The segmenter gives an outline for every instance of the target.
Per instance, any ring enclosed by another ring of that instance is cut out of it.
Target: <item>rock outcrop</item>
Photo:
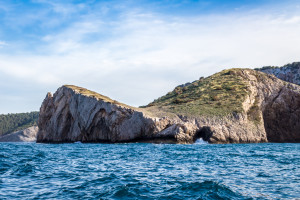
[[[121,142],[142,141],[161,142],[166,141],[175,143],[179,141],[183,143],[192,141],[191,137],[195,134],[196,128],[195,124],[185,123],[180,123],[181,119],[173,119],[165,117],[161,118],[150,117],[139,110],[114,101],[106,97],[86,94],[86,95],[81,94],[84,89],[72,86],[63,86],[52,96],[49,92],[41,107],[38,124],[39,128],[39,132],[37,138],[37,142],[49,142],[53,143],[60,142],[74,142],[78,141],[85,142]]]
[[[28,128],[27,128],[23,130],[14,132],[6,135],[0,136],[0,142],[35,142],[36,140],[37,135],[38,131],[38,127],[37,126],[33,126]]]
[[[178,88],[143,108],[135,108],[119,103],[97,93],[75,86],[62,86],[53,95],[48,93],[41,107],[38,124],[39,130],[37,137],[37,142],[55,143],[80,141],[85,142],[157,142],[180,143],[193,143],[196,139],[200,138],[211,143],[240,143],[263,142],[300,142],[300,86],[282,81],[274,76],[248,69],[234,69],[223,71],[210,77],[196,81],[184,87]],[[231,100],[225,103],[225,97]]]
[[[288,64],[281,67],[273,66],[268,66],[261,68],[255,69],[257,70],[266,73],[275,75],[278,78],[285,81],[299,85],[300,85],[300,62],[293,62],[295,63]]]
[[[241,76],[246,83],[248,92],[245,99],[242,103],[243,107],[243,112],[227,116],[216,122],[212,122],[210,118],[204,117],[200,117],[202,123],[199,123],[199,125],[210,127],[213,133],[209,140],[212,143],[240,143],[263,142],[300,142],[300,87],[296,85],[282,81],[271,75],[266,75],[262,73],[257,73],[251,70],[241,70],[234,72]]]

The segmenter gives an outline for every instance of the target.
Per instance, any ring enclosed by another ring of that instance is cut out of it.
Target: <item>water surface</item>
[[[209,145],[200,143],[201,144],[187,145],[157,144],[48,144],[22,143],[0,143],[0,199],[165,199],[169,200],[174,199],[300,199],[300,144],[241,144]]]

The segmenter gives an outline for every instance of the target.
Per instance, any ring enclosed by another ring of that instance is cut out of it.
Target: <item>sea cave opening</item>
[[[203,126],[202,128],[197,131],[194,138],[194,142],[198,139],[202,138],[203,141],[210,141],[208,140],[212,137],[213,133],[213,132],[209,126]]]

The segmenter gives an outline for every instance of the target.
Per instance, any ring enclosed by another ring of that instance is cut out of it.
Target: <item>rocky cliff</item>
[[[5,136],[0,136],[0,142],[35,142],[36,140],[38,129],[38,127],[37,126],[34,126],[27,128],[23,130],[14,132],[9,134],[3,135]]]
[[[66,85],[58,89],[53,95],[48,93],[41,107],[38,124],[39,130],[37,137],[37,142],[48,142],[52,143],[67,142],[136,142],[141,141],[146,142],[193,143],[196,139],[201,138],[211,143],[239,143],[262,142],[300,142],[300,86],[285,82],[271,75],[248,69],[232,69],[226,70],[206,78],[195,81],[193,83],[178,87],[173,91],[142,108],[134,108],[110,99],[104,96],[80,87]]]
[[[78,141],[85,142],[112,142],[151,141],[184,142],[188,142],[195,133],[196,129],[195,125],[188,123],[179,123],[182,121],[178,118],[170,118],[164,117],[160,118],[154,117],[150,117],[139,109],[128,106],[112,100],[106,97],[85,89],[73,86],[63,86],[52,96],[49,92],[41,107],[38,124],[39,128],[39,132],[37,138],[37,142],[74,142]]]
[[[273,66],[268,66],[261,68],[256,69],[256,70],[270,74],[272,74],[276,76],[278,78],[285,81],[300,85],[300,62],[293,62],[295,63],[288,64],[281,67]]]

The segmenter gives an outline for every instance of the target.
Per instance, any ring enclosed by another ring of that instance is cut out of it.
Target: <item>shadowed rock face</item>
[[[239,73],[247,83],[249,91],[248,95],[243,103],[244,113],[241,113],[238,121],[243,122],[243,118],[245,121],[236,126],[233,122],[232,126],[228,123],[229,129],[224,128],[217,125],[210,127],[214,133],[209,141],[213,143],[225,143],[232,142],[236,143],[251,142],[259,142],[259,138],[263,142],[300,142],[300,86],[285,82],[273,76],[261,73],[257,73],[252,70],[241,70]],[[238,126],[243,126],[242,130],[237,129]],[[210,126],[210,123],[207,123],[206,126]],[[230,133],[226,132],[229,130]]]
[[[247,93],[241,102],[236,102],[242,104],[243,109],[240,113],[234,112],[225,116],[209,115],[205,116],[199,115],[185,115],[181,113],[172,113],[163,107],[155,106],[143,108],[134,108],[100,96],[85,91],[85,89],[73,86],[63,86],[52,96],[49,92],[41,107],[38,125],[39,129],[37,138],[37,142],[45,142],[54,143],[79,141],[84,142],[156,142],[179,143],[193,143],[196,139],[201,138],[211,143],[240,143],[263,142],[299,142],[300,128],[300,87],[296,85],[284,82],[273,76],[252,70],[246,69],[236,69],[231,72],[236,76],[242,77],[243,82],[247,87]]]
[[[269,142],[300,142],[300,93],[293,90],[288,89],[288,87],[283,87],[280,91],[278,95],[267,104],[264,109],[263,114],[265,129],[267,133],[267,138]],[[289,87],[297,87],[293,85],[289,85]]]

